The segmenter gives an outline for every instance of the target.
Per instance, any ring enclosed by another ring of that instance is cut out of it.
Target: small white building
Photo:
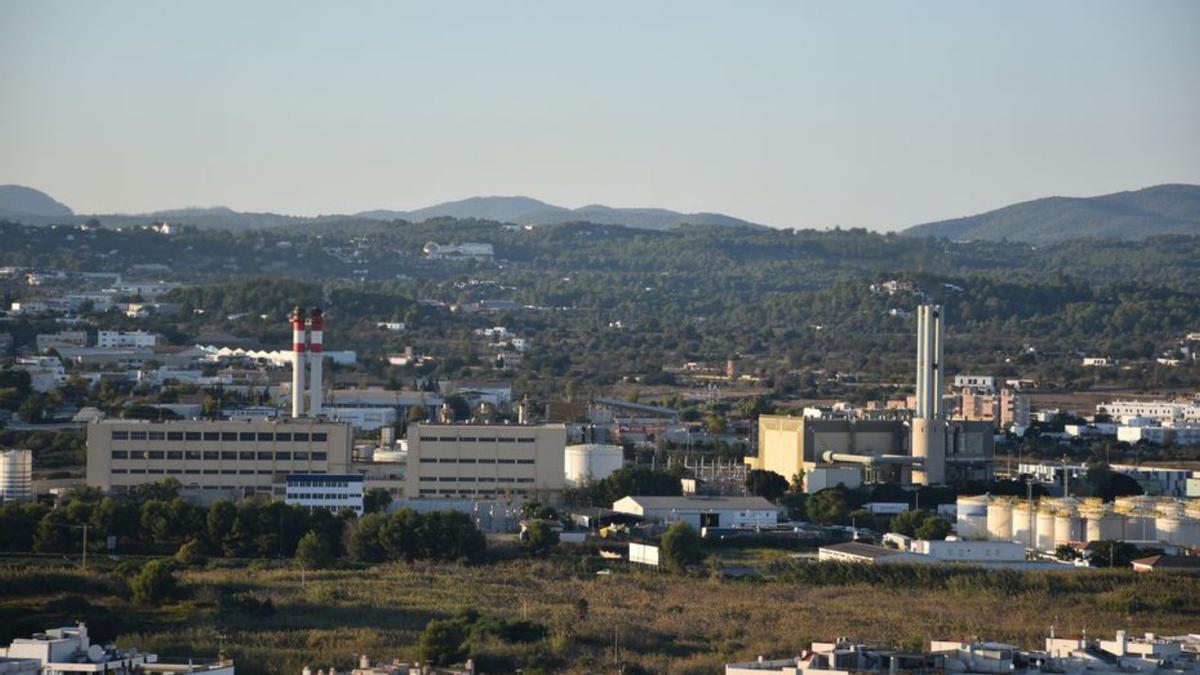
[[[947,539],[949,540],[911,540],[910,550],[943,562],[957,562],[974,563],[1021,562],[1025,560],[1026,549],[1023,543],[1000,541],[962,540]]]
[[[992,376],[987,376],[969,375],[965,374],[963,375],[956,375],[954,379],[954,387],[959,389],[966,388],[972,389],[983,392],[996,392],[995,378]]]
[[[818,560],[822,562],[836,562],[862,564],[929,564],[937,562],[934,558],[926,555],[858,542],[847,542],[818,548]]]
[[[698,531],[703,527],[757,527],[775,525],[778,521],[783,510],[761,497],[655,496],[627,496],[613,503],[613,511],[641,517],[645,520],[667,523],[686,522]]]
[[[345,510],[349,510],[361,516],[363,512],[364,480],[363,475],[351,474],[289,474],[286,479],[285,504],[305,507],[310,510],[325,509],[336,513]]]
[[[161,342],[161,335],[144,331],[97,331],[97,347],[121,349],[132,348],[153,348]]]

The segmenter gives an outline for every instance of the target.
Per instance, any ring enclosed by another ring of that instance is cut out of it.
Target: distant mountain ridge
[[[1135,240],[1157,235],[1174,234],[1200,235],[1200,185],[1164,184],[1137,190],[1090,197],[1049,197],[1015,204],[977,215],[917,225],[903,231],[902,235],[936,237],[956,240],[1005,240],[1040,243],[1083,238],[1099,238]]]
[[[55,200],[44,192],[28,187],[16,185],[0,185],[0,216],[14,216],[29,215],[45,217],[69,217],[74,215],[73,211],[65,205]]]

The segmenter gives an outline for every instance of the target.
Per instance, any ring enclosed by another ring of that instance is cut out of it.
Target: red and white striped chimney
[[[323,397],[323,332],[324,322],[323,311],[315,306],[310,312],[309,327],[309,354],[311,373],[310,372],[309,413],[313,416],[322,415]]]
[[[291,390],[292,418],[304,417],[305,408],[304,404],[305,388],[305,360],[306,338],[305,315],[302,307],[296,306],[291,315],[290,320],[293,331],[292,380]]]

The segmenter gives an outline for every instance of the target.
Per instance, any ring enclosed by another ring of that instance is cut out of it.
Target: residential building
[[[32,477],[32,450],[14,450],[0,451],[0,503],[12,501],[25,501],[33,498]]]
[[[410,426],[408,432],[408,457],[406,494],[411,497],[460,498],[492,498],[506,495],[550,500],[556,500],[566,485],[564,466],[566,427],[560,424],[525,425],[441,424],[417,423]]]
[[[937,562],[933,557],[918,553],[910,552],[858,542],[847,542],[818,548],[818,560],[823,561],[862,564],[929,564]]]
[[[62,675],[78,673],[104,673],[108,675],[140,675],[144,674],[179,675],[186,673],[213,675],[236,675],[233,661],[222,659],[206,662],[191,657],[183,663],[162,662],[156,654],[118,647],[112,644],[104,645],[91,642],[85,623],[74,626],[51,629],[28,638],[14,639],[7,648],[0,648],[0,673],[12,672],[23,673],[32,672],[41,675]],[[30,660],[37,664],[38,670],[5,670],[5,660]]]
[[[56,356],[19,357],[12,368],[29,373],[32,390],[42,393],[54,391],[67,383],[68,377],[62,360]]]
[[[87,484],[105,491],[122,492],[139,485],[170,477],[181,481],[185,497],[208,503],[217,498],[237,498],[256,495],[284,498],[286,476],[293,474],[347,474],[350,466],[354,432],[349,424],[308,418],[279,418],[243,420],[191,420],[158,422],[135,420],[104,420],[87,425]]]
[[[1106,415],[1117,421],[1124,421],[1130,418],[1152,418],[1165,425],[1175,424],[1183,422],[1200,422],[1200,401],[1194,400],[1171,401],[1161,400],[1140,401],[1126,400],[1117,400],[1096,405],[1096,415]]]
[[[783,510],[761,497],[687,496],[643,496],[631,495],[615,501],[612,506],[613,511],[642,518],[646,521],[665,523],[685,522],[697,530],[707,527],[730,527],[739,528],[773,526],[778,522]]]
[[[59,331],[61,332],[50,334],[38,334],[36,337],[36,348],[39,353],[44,353],[52,349],[57,349],[61,347],[83,347],[87,346],[88,338],[86,331]]]
[[[133,331],[129,332],[117,331],[102,331],[97,332],[97,347],[111,349],[142,348],[153,348],[162,342],[162,336],[144,331]]]
[[[310,510],[324,509],[335,513],[345,510],[352,511],[357,515],[363,515],[364,476],[356,474],[291,474],[286,477],[285,502],[290,505],[302,506]]]
[[[994,376],[988,376],[968,375],[964,374],[955,376],[953,386],[960,389],[967,388],[986,393],[991,393],[996,391],[996,384]]]

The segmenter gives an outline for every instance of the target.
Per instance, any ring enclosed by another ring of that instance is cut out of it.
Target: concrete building
[[[985,393],[991,393],[996,391],[996,384],[994,376],[982,376],[961,374],[955,376],[953,384],[954,388],[967,389],[971,389]]]
[[[433,424],[417,423],[409,426],[406,496],[430,498],[490,498],[510,496],[543,500],[556,500],[566,485],[564,466],[566,427],[561,424],[523,425]]]
[[[1133,444],[1144,442],[1160,445],[1200,445],[1200,424],[1187,426],[1121,426],[1117,428],[1117,440]]]
[[[1026,558],[1026,549],[1024,544],[1017,542],[962,540],[949,539],[951,540],[911,540],[909,551],[928,556],[940,562],[975,563],[1003,563],[1024,562]]]
[[[1117,421],[1123,421],[1129,418],[1152,418],[1163,424],[1172,424],[1191,421],[1200,421],[1200,401],[1192,400],[1175,401],[1159,400],[1144,401],[1128,400],[1116,400],[1110,402],[1098,404],[1096,408],[1096,415],[1106,415]]]
[[[81,625],[52,629],[28,638],[17,638],[6,648],[0,648],[0,673],[37,673],[41,675],[62,675],[78,673],[103,673],[107,675],[137,675],[153,673],[165,675],[181,675],[185,673],[204,673],[208,675],[235,675],[235,664],[229,660],[204,661],[196,659],[188,659],[183,663],[162,662],[156,654],[94,643],[90,639],[86,625]],[[6,670],[6,660],[11,663],[16,660],[32,661],[38,665],[36,670]]]
[[[363,515],[364,476],[357,474],[291,474],[286,477],[285,503],[304,507],[311,511],[322,509],[337,513],[344,510],[352,511],[357,515]]]
[[[15,450],[0,451],[0,503],[12,501],[25,501],[33,498],[32,463],[32,450]]]
[[[779,521],[783,510],[761,497],[675,496],[627,496],[614,502],[612,506],[613,511],[639,517],[645,520],[663,523],[686,522],[698,531],[705,527],[731,527],[738,528],[772,526]]]
[[[860,564],[931,564],[938,561],[926,555],[858,542],[847,542],[828,546],[823,546],[818,549],[818,560],[824,562],[836,562]]]
[[[125,332],[121,331],[102,331],[97,332],[97,347],[106,349],[153,348],[161,343],[162,336],[144,331]]]
[[[39,353],[44,353],[51,349],[57,349],[61,347],[83,347],[87,346],[88,338],[86,331],[59,331],[61,332],[50,334],[38,334],[36,337],[36,348]]]
[[[202,502],[223,498],[259,495],[285,497],[285,477],[290,474],[347,474],[350,466],[354,432],[349,424],[305,418],[284,418],[272,420],[194,420],[159,422],[132,420],[104,420],[87,425],[87,484],[105,491],[124,492],[135,486],[170,477],[182,482],[184,495]]]
[[[32,389],[40,393],[45,393],[53,391],[66,384],[68,377],[65,367],[61,359],[55,356],[34,356],[18,358],[13,366],[14,370],[22,370],[28,373],[30,377]]]

